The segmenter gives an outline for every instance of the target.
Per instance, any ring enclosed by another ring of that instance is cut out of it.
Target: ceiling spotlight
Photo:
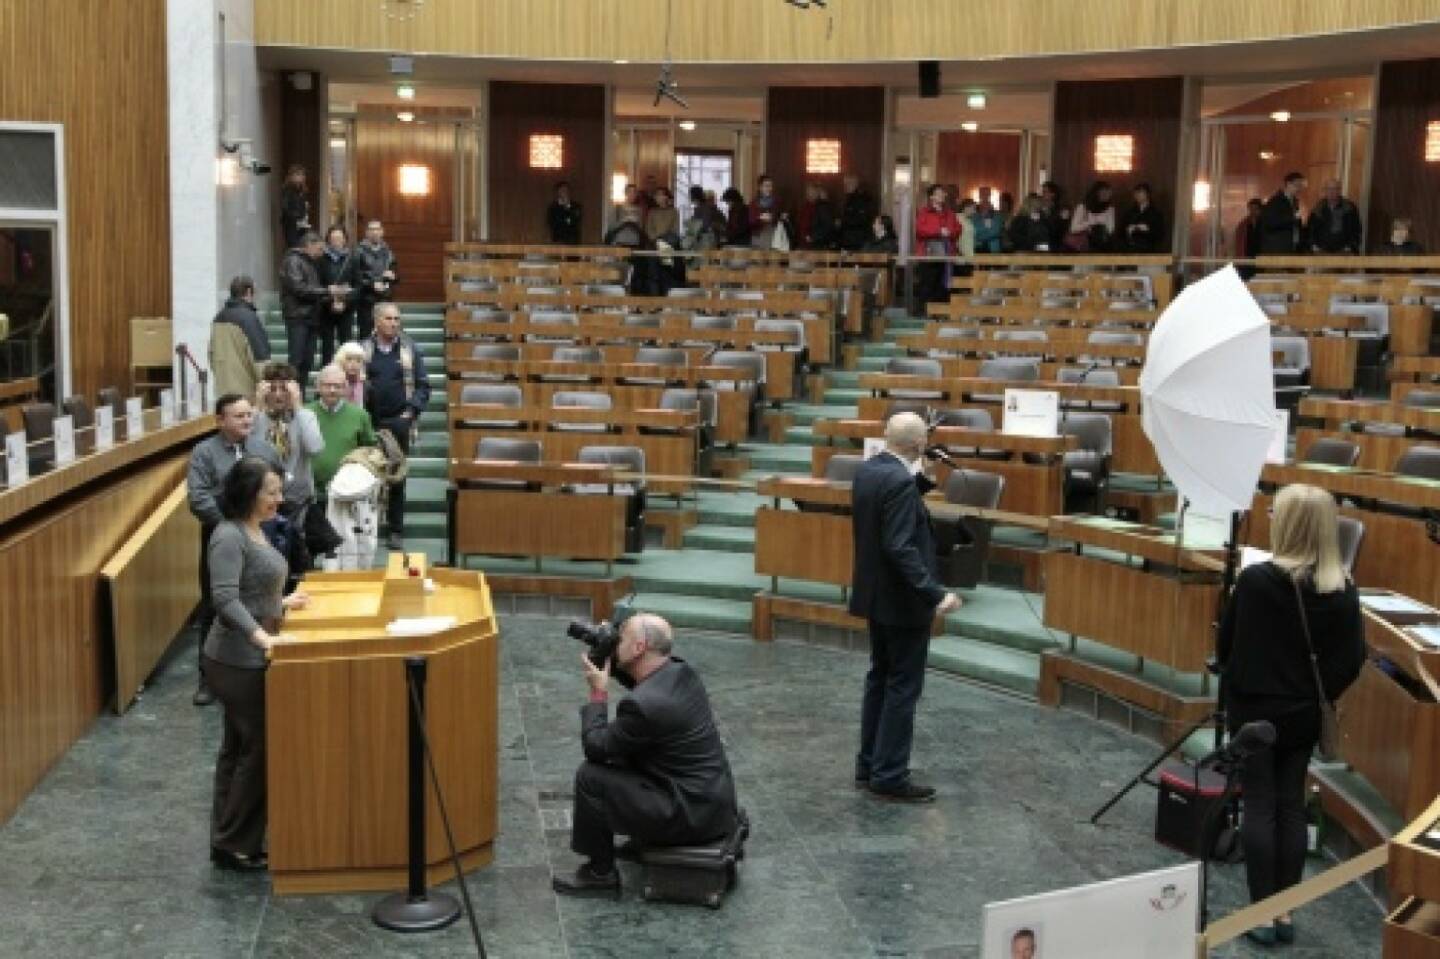
[[[693,131],[697,128],[696,122],[692,120],[682,120],[678,125],[680,129],[688,132]]]
[[[985,109],[987,105],[987,96],[983,93],[973,93],[968,95],[967,100],[967,105],[970,109],[981,110]]]
[[[1278,158],[1278,154],[1270,150],[1261,150],[1258,154],[1260,159],[1267,162],[1276,160]]]
[[[401,111],[396,114],[397,119],[402,122],[408,123],[415,121],[415,114],[410,111]]]
[[[1284,110],[1278,110],[1270,113],[1270,118],[1277,122],[1288,122],[1291,118],[1291,112]]]
[[[414,100],[416,95],[416,89],[412,84],[406,83],[397,85],[396,92],[397,97],[404,100]]]
[[[974,121],[965,121],[960,124],[961,129],[966,132],[976,132],[978,129],[978,123]]]

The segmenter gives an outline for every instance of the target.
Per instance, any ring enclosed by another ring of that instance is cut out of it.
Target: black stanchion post
[[[425,740],[423,707],[427,662],[424,657],[413,656],[405,659],[408,726],[408,885],[405,891],[391,894],[379,902],[372,911],[372,919],[379,926],[396,932],[423,932],[441,929],[455,922],[461,914],[459,903],[447,894],[428,892],[426,887]]]

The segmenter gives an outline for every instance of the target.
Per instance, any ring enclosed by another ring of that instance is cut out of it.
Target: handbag
[[[1303,634],[1305,638],[1316,686],[1320,710],[1320,735],[1316,751],[1323,761],[1337,761],[1340,757],[1340,731],[1337,711],[1334,704],[1326,696],[1318,667],[1318,662],[1310,632],[1298,581],[1292,580],[1299,610]]]

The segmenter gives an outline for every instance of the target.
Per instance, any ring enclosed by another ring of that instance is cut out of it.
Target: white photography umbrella
[[[1142,425],[1164,469],[1194,511],[1218,517],[1250,508],[1276,425],[1270,323],[1233,268],[1229,266],[1184,289],[1161,315],[1150,336],[1145,363],[1139,381],[1142,398]]]

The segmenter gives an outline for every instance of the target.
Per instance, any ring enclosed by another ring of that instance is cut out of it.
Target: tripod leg
[[[1092,825],[1097,823],[1105,814],[1139,784],[1198,730],[1211,723],[1219,724],[1219,714],[1213,714],[1195,722],[1167,746],[1146,766],[1124,786],[1093,813],[1089,820]]]

